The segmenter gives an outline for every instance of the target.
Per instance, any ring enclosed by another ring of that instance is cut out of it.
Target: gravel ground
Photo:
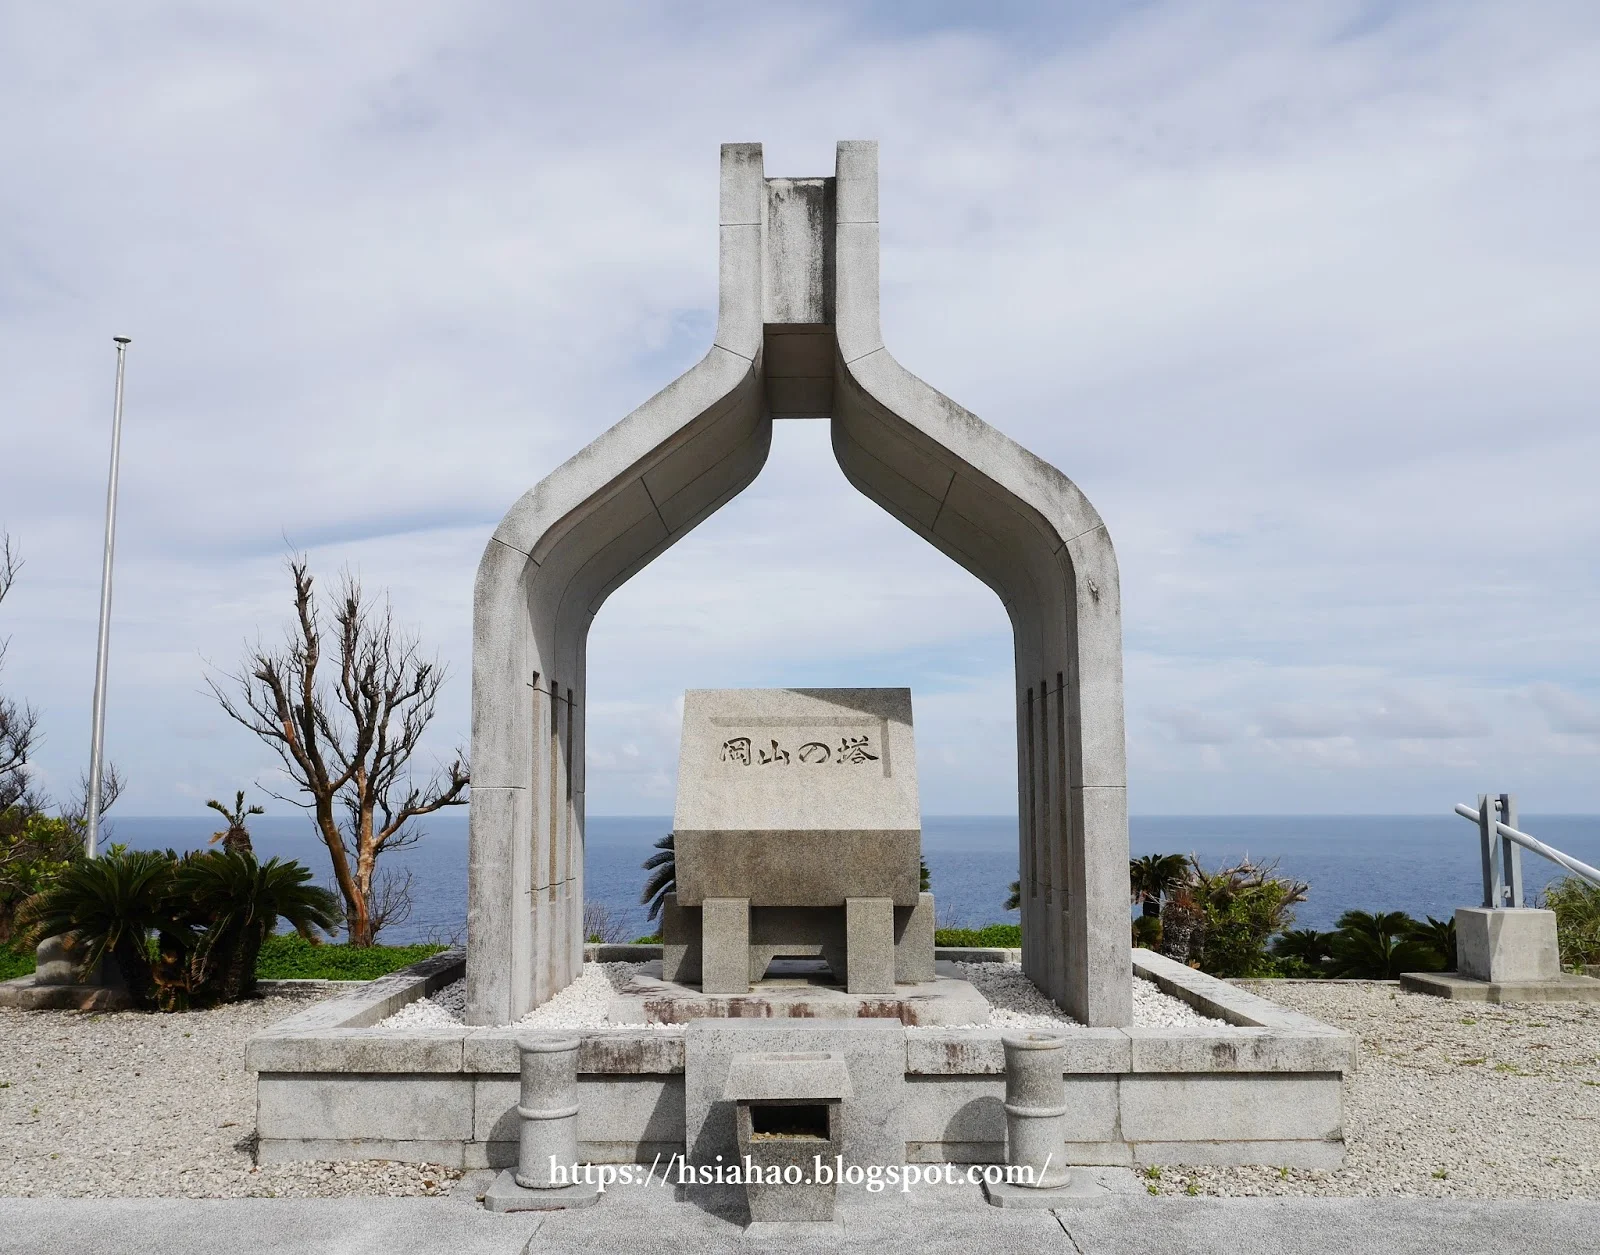
[[[245,1041],[251,1034],[302,1009],[307,996],[278,996],[184,1015],[29,1012],[0,1007],[0,1195],[135,1197],[345,1196],[446,1194],[458,1173],[449,1169],[386,1163],[304,1163],[255,1167],[249,1150],[255,1123],[254,1077],[244,1067]]]
[[[1353,1033],[1361,1039],[1358,1070],[1345,1081],[1346,1166],[1332,1171],[1263,1168],[1167,1167],[1145,1181],[1152,1193],[1219,1195],[1349,1195],[1403,1197],[1600,1199],[1600,1005],[1571,1003],[1484,1005],[1402,993],[1393,984],[1271,981],[1245,985],[1252,991]]]

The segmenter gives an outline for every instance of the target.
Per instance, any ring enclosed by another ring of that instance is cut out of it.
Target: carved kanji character
[[[877,761],[878,757],[870,752],[868,734],[852,738],[842,736],[837,760],[838,764],[848,762],[854,764],[870,761]]]
[[[765,765],[780,762],[787,764],[791,758],[789,752],[780,748],[776,740],[772,740],[770,753],[764,749],[758,751],[760,764]]]
[[[747,737],[736,737],[725,741],[722,746],[721,760],[736,762],[746,766],[751,765],[751,739]]]

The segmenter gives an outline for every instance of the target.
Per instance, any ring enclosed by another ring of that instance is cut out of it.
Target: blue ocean
[[[1309,899],[1297,909],[1297,926],[1328,929],[1345,909],[1394,910],[1446,918],[1460,905],[1477,905],[1482,897],[1477,828],[1470,822],[1449,814],[1437,816],[1134,816],[1129,823],[1132,853],[1195,853],[1207,867],[1246,857],[1278,862],[1281,873],[1310,883]],[[1010,881],[1017,879],[1017,825],[1014,817],[924,816],[924,845],[941,927],[1017,921],[1017,913],[1002,910]],[[387,857],[388,864],[413,874],[413,911],[404,923],[385,930],[382,940],[393,942],[464,939],[467,868],[467,818],[464,811],[427,817],[422,841]],[[654,931],[637,899],[646,874],[639,869],[656,839],[670,829],[669,817],[588,817],[586,880],[588,899],[603,903],[625,940]],[[200,848],[219,824],[210,813],[193,817],[109,817],[110,839],[139,848]],[[300,859],[325,881],[329,873],[327,855],[306,818],[296,815],[256,817],[251,828],[260,855]],[[1522,816],[1522,829],[1590,864],[1600,865],[1600,816]],[[1524,852],[1523,863],[1530,897],[1563,872],[1542,858]]]

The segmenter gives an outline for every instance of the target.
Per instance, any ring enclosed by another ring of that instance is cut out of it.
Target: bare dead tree
[[[226,713],[274,749],[299,791],[296,795],[271,794],[309,811],[332,860],[334,879],[345,905],[350,943],[370,946],[384,923],[396,923],[409,906],[409,879],[377,879],[379,857],[419,839],[414,819],[468,801],[469,767],[463,751],[419,784],[411,777],[410,760],[435,713],[437,697],[448,672],[436,659],[423,658],[418,640],[396,629],[387,599],[380,606],[365,597],[358,581],[346,571],[331,599],[330,651],[325,660],[323,627],[306,558],[297,555],[288,562],[294,592],[294,618],[281,649],[253,648],[237,672],[224,676],[241,695],[235,700],[212,675],[206,681]]]
[[[38,734],[38,712],[30,706],[7,697],[0,691],[0,824],[15,826],[43,808],[44,800],[32,789],[28,765]],[[23,564],[8,535],[0,532],[0,602],[9,593]],[[0,671],[3,669],[8,640],[0,638]]]

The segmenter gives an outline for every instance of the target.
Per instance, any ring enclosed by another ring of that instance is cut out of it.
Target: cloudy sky
[[[715,302],[717,145],[759,139],[770,175],[830,175],[838,138],[881,141],[885,336],[901,362],[1072,476],[1107,518],[1123,568],[1131,809],[1143,813],[1435,812],[1486,788],[1518,790],[1523,811],[1600,811],[1596,465],[1600,463],[1600,10],[1590,2],[1203,4],[1054,5],[384,3],[9,5],[0,16],[0,522],[28,563],[0,613],[5,689],[42,711],[41,782],[65,794],[86,762],[115,333],[131,335],[108,745],[130,782],[122,814],[195,814],[205,798],[271,779],[272,756],[217,712],[202,677],[282,629],[287,547],[303,549],[326,582],[349,565],[452,665],[431,751],[466,739],[472,573],[492,526],[521,492],[697,359],[709,343]],[[910,684],[915,696],[925,811],[998,814],[1015,806],[1009,627],[991,593],[850,490],[830,457],[825,423],[784,422],[757,484],[610,599],[590,646],[590,812],[667,814],[672,803],[679,695],[686,686]]]

